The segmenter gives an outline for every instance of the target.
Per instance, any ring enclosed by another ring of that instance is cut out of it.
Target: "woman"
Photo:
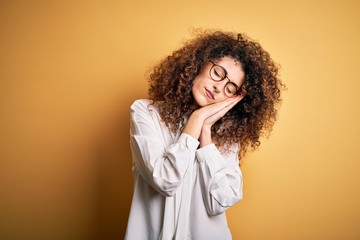
[[[197,239],[231,239],[231,234],[227,225],[225,210],[232,206],[242,198],[242,177],[238,161],[248,150],[257,148],[260,144],[259,137],[271,131],[276,117],[282,84],[278,77],[278,68],[269,55],[259,44],[242,34],[214,31],[206,31],[197,34],[195,38],[187,42],[179,49],[163,60],[155,67],[150,75],[149,99],[136,100],[131,107],[131,121],[130,140],[133,159],[133,170],[135,181],[135,186],[125,239]]]

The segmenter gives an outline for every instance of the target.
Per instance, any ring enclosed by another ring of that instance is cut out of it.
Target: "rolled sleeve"
[[[221,154],[214,144],[210,144],[197,150],[196,155],[197,159],[200,164],[200,174],[203,196],[206,208],[210,215],[216,215],[221,213],[241,199],[242,199],[242,175],[238,163],[237,151],[227,154]]]
[[[194,152],[196,151],[199,145],[199,141],[191,136],[191,135],[185,133],[181,133],[181,134],[178,139],[177,142],[178,143],[184,144],[185,146]]]
[[[146,181],[151,186],[160,193],[166,196],[172,196],[176,191],[185,176],[190,162],[195,160],[195,152],[199,144],[199,141],[187,134],[182,133],[179,137],[173,144],[169,145],[164,138],[161,131],[165,130],[160,126],[160,121],[159,116],[153,115],[147,104],[141,101],[136,101],[131,107],[131,127],[130,138],[131,148],[136,169]]]
[[[199,163],[207,165],[209,172],[210,176],[213,177],[215,176],[217,172],[225,171],[226,169],[226,165],[223,159],[218,157],[220,154],[218,150],[215,146],[214,144],[210,144],[206,146],[197,150],[196,152],[196,156]]]

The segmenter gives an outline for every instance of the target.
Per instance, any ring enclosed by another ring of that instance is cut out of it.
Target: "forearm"
[[[182,132],[187,134],[191,136],[196,139],[199,139],[200,137],[201,131],[203,124],[204,120],[199,111],[194,111],[190,116],[188,122],[186,123],[184,128]]]
[[[211,127],[209,127],[203,126],[201,130],[200,136],[199,139],[200,144],[200,148],[210,144],[212,144],[211,131]]]
[[[163,129],[159,122],[155,120],[151,112],[154,110],[149,107],[150,102],[142,100],[137,100],[131,105],[130,138],[130,143],[134,166],[136,170],[148,184],[160,193],[166,196],[170,196],[176,193],[177,189],[181,184],[186,174],[189,164],[195,160],[195,152],[198,147],[199,143],[198,139],[193,139],[190,135],[181,134],[175,142],[169,142],[163,134],[168,132],[166,128]],[[153,114],[158,114],[155,110]]]

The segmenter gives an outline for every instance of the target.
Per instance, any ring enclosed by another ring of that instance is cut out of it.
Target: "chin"
[[[206,96],[204,96],[200,93],[197,93],[193,94],[193,96],[195,103],[201,107],[205,106],[210,104]]]
[[[206,101],[196,101],[197,104],[201,107],[203,107],[209,105],[210,103]]]

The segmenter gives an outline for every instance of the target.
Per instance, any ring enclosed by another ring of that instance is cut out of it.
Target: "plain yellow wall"
[[[360,102],[358,95],[360,84],[359,58],[360,54],[360,3],[356,1],[258,1],[213,1],[93,1],[0,1],[0,239],[72,240],[93,239],[123,239],[132,193],[131,159],[128,142],[129,106],[135,99],[147,97],[146,71],[160,59],[178,47],[183,40],[189,37],[192,27],[216,28],[246,33],[261,43],[281,65],[281,77],[288,88],[273,134],[269,140],[264,140],[260,149],[241,160],[244,179],[244,199],[227,212],[234,239],[302,240],[307,239],[360,239],[360,143]]]

